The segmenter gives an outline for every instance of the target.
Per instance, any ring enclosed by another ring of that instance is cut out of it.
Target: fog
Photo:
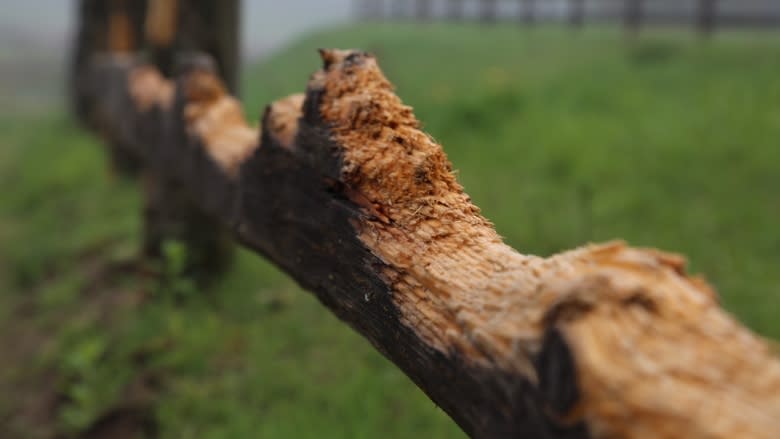
[[[243,0],[242,32],[244,53],[249,57],[256,57],[277,48],[299,35],[321,27],[330,26],[348,21],[352,13],[352,0]],[[0,37],[7,39],[21,39],[62,49],[66,48],[73,30],[76,0],[0,0]]]

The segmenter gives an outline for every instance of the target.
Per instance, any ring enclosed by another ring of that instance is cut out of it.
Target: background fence
[[[410,19],[422,21],[444,20],[453,21],[479,21],[488,23],[514,21],[526,25],[541,22],[568,23],[573,26],[580,26],[589,23],[621,23],[630,30],[646,25],[692,25],[704,32],[709,32],[721,27],[771,28],[780,26],[780,1],[776,0],[355,0],[355,14],[362,19]]]

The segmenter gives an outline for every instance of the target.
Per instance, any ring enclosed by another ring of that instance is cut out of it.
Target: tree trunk
[[[230,97],[206,63],[196,62],[174,82],[167,81],[152,67],[109,58],[96,63],[88,80],[91,98],[114,136],[133,146],[135,153],[185,189],[202,211],[230,226],[239,242],[274,262],[397,365],[470,435],[479,438],[743,438],[774,439],[780,429],[780,364],[765,341],[747,331],[719,307],[716,295],[704,280],[686,274],[681,256],[614,243],[581,248],[545,259],[521,254],[506,245],[461,188],[441,147],[423,132],[410,108],[403,105],[371,56],[363,52],[322,51],[324,67],[311,78],[305,95],[295,95],[268,106],[259,131],[246,124],[239,102]]]

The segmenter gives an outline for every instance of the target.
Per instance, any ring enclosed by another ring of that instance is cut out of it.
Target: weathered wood
[[[146,1],[116,0],[81,0],[78,10],[79,25],[70,68],[70,86],[72,109],[78,120],[83,123],[92,120],[91,112],[93,111],[85,94],[80,79],[83,75],[88,61],[95,52],[131,53],[137,51],[142,47],[143,23],[146,7]],[[120,175],[133,176],[139,173],[142,165],[135,157],[127,153],[127,147],[118,139],[114,139],[107,151],[112,167]]]
[[[780,430],[780,363],[765,342],[740,325],[719,307],[716,295],[704,280],[686,275],[683,257],[654,250],[629,248],[622,243],[588,246],[548,258],[520,254],[506,245],[461,188],[441,147],[422,130],[410,107],[404,106],[372,57],[362,52],[322,51],[324,67],[313,76],[304,95],[292,96],[268,106],[259,131],[246,123],[239,102],[229,96],[207,63],[196,63],[173,83],[163,78],[154,68],[113,56],[96,61],[89,78],[92,99],[112,135],[125,140],[146,162],[152,162],[185,189],[205,213],[221,219],[243,244],[273,261],[396,364],[471,436],[483,438],[775,438]]]
[[[221,274],[231,260],[231,240],[221,224],[212,217],[200,214],[200,208],[190,198],[156,161],[139,161],[131,145],[126,144],[125,137],[111,134],[111,123],[100,115],[92,115],[93,109],[92,101],[85,96],[90,85],[85,79],[85,62],[98,52],[130,55],[145,49],[150,53],[152,62],[168,78],[176,73],[179,54],[197,51],[206,52],[216,60],[218,72],[234,94],[238,89],[238,12],[239,0],[81,0],[79,14],[80,22],[72,80],[74,107],[81,120],[87,121],[110,142],[109,153],[115,168],[128,175],[142,174],[145,190],[143,224],[144,241],[142,251],[147,258],[160,259],[165,242],[175,240],[186,245],[187,271],[202,280]]]
[[[240,20],[239,16],[240,0],[148,0],[149,4],[149,13],[146,17],[145,26],[147,44],[151,50],[154,62],[166,76],[171,76],[177,62],[176,55],[190,52],[204,52],[214,58],[220,75],[226,83],[231,93],[238,94],[238,69],[240,64],[239,53]]]

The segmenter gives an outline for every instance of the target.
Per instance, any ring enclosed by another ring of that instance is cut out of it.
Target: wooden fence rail
[[[780,2],[773,0],[355,0],[355,15],[360,19],[402,18],[429,21],[436,19],[447,20],[471,20],[484,22],[517,21],[523,24],[530,24],[540,21],[562,22],[578,28],[589,22],[604,22],[621,23],[628,29],[634,31],[645,25],[672,24],[684,24],[694,27],[704,34],[709,34],[718,27],[780,27]]]
[[[505,245],[460,186],[440,145],[422,131],[411,109],[396,96],[373,56],[359,51],[322,50],[323,67],[312,76],[303,93],[269,104],[258,129],[246,122],[239,101],[230,95],[207,55],[187,55],[173,77],[167,79],[157,67],[135,54],[109,52],[87,56],[77,72],[78,96],[92,110],[84,115],[103,135],[181,191],[200,214],[224,225],[237,241],[276,264],[399,367],[470,436],[482,438],[776,438],[780,428],[780,363],[767,344],[720,309],[715,292],[702,279],[687,275],[682,257],[649,249],[633,249],[619,242],[585,247],[547,258],[524,255]]]

